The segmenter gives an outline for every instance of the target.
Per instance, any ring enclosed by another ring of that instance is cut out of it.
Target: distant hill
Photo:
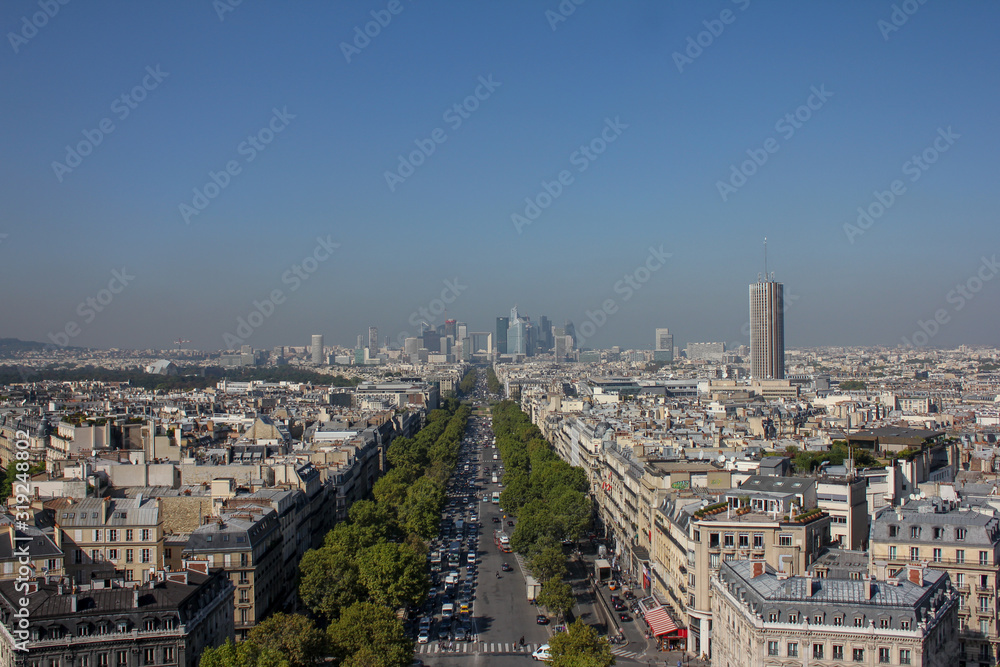
[[[13,353],[44,350],[47,344],[34,341],[25,341],[15,338],[0,338],[0,356],[8,355]]]

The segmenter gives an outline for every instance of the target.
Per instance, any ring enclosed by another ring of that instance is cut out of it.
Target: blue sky
[[[989,261],[997,251],[997,124],[1000,6],[986,2],[895,3],[885,2],[584,2],[562,17],[557,2],[469,2],[243,3],[222,12],[229,0],[176,3],[69,2],[42,18],[45,3],[11,0],[0,9],[2,97],[0,251],[6,336],[46,341],[69,326],[72,345],[167,348],[178,336],[212,350],[277,289],[282,301],[244,338],[253,346],[306,345],[312,332],[348,346],[372,324],[385,339],[413,329],[410,315],[432,305],[450,279],[461,286],[447,314],[482,331],[516,302],[522,313],[581,324],[610,298],[616,307],[588,344],[649,348],[658,325],[673,329],[676,341],[746,341],[747,287],[762,269],[762,239],[768,236],[769,268],[793,298],[786,315],[786,346],[897,344],[944,310],[930,345],[998,344],[1000,277]],[[615,286],[661,247],[672,255],[629,297]],[[855,227],[858,207],[871,208],[896,179],[898,195],[867,228]],[[511,215],[525,215],[526,198],[549,205],[529,224],[516,225]],[[322,257],[297,285],[289,273],[308,256]],[[429,152],[410,173],[398,167],[419,145]],[[199,201],[212,172],[226,186]],[[548,203],[543,182],[555,193],[561,171],[568,184]],[[934,164],[906,165],[926,150]],[[752,174],[730,182],[733,166]],[[125,268],[126,284],[108,281]],[[956,286],[979,289],[957,298]],[[84,157],[66,156],[83,142]]]

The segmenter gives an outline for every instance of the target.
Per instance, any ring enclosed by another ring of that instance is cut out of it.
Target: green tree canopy
[[[551,663],[552,667],[610,667],[615,664],[615,657],[611,652],[609,642],[604,638],[600,637],[594,628],[583,623],[580,619],[576,619],[574,623],[570,624],[566,633],[558,633],[550,639],[550,653],[552,657]]]
[[[528,564],[530,570],[533,576],[543,584],[554,577],[565,577],[568,573],[565,556],[559,546],[547,546],[538,553],[532,556]]]
[[[224,645],[203,650],[199,660],[199,667],[292,667],[290,661],[277,650],[272,648],[262,648],[256,644],[248,642],[242,642],[238,645],[228,638]]]
[[[352,605],[366,597],[367,591],[361,581],[355,558],[356,551],[325,544],[322,548],[307,551],[300,562],[300,576],[299,593],[303,602],[310,611],[328,621],[338,617],[342,608]]]
[[[253,628],[248,635],[245,643],[255,644],[263,651],[273,650],[286,659],[291,667],[307,667],[316,663],[326,654],[327,640],[325,633],[310,619],[300,614],[287,614],[279,612],[270,616]]]
[[[424,557],[408,545],[396,543],[380,543],[366,549],[358,555],[359,580],[366,586],[371,601],[394,610],[408,604],[418,604],[425,599],[429,586]]]
[[[537,603],[558,614],[563,617],[572,609],[575,604],[575,597],[570,584],[563,581],[561,577],[556,576],[550,579],[542,585],[536,599]]]
[[[406,635],[402,623],[390,608],[366,602],[360,602],[345,609],[338,620],[330,624],[327,631],[332,654],[337,657],[344,667],[407,667],[413,659],[413,643]]]

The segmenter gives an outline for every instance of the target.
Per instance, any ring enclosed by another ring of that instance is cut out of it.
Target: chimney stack
[[[813,572],[810,570],[805,573],[805,593],[806,597],[812,597],[813,593]]]
[[[869,575],[866,579],[866,599],[871,600],[875,592],[875,586],[874,582],[875,580],[873,575]]]
[[[923,576],[923,567],[915,565],[907,565],[908,570],[907,575],[909,580],[916,585],[921,587],[924,585]]]
[[[70,609],[72,613],[76,613],[78,610],[78,600],[75,593],[70,596]]]
[[[138,587],[133,589],[133,607],[139,608],[140,591]]]
[[[758,576],[763,575],[765,571],[764,562],[762,561],[752,561],[751,568],[751,578],[755,578]]]

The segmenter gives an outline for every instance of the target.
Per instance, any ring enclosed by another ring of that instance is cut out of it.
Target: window
[[[888,555],[889,559],[896,559],[897,557],[897,547],[893,545],[894,546],[889,546],[888,551]]]
[[[77,657],[77,663],[79,667],[90,667],[89,655],[82,654]]]
[[[832,645],[832,656],[833,660],[844,660],[844,647],[841,645]]]
[[[151,665],[155,664],[155,650],[151,648],[146,648],[148,649],[144,649],[143,664],[146,665]]]
[[[863,623],[864,619],[860,616],[855,616],[853,622],[854,627],[863,627]]]
[[[897,525],[891,525],[888,527],[889,533],[889,537],[896,537],[898,536],[899,528]]]
[[[126,563],[133,563],[134,561],[134,550],[132,549],[126,549],[125,551],[126,559]]]
[[[823,623],[823,618],[824,618],[822,614],[818,614],[813,617],[813,623],[817,625],[819,625]]]
[[[107,535],[109,542],[114,542],[118,541],[118,537],[119,531],[116,529],[109,529]]]
[[[958,549],[955,553],[955,558],[957,563],[965,563],[965,549]]]
[[[905,619],[900,621],[900,629],[905,630],[909,630],[911,625],[910,621],[909,619]]]
[[[115,653],[117,653],[116,660],[116,664],[120,667],[125,667],[128,663],[128,651],[120,650]]]
[[[147,563],[151,562],[151,550],[147,548],[141,549],[141,563]]]
[[[981,618],[979,622],[980,629],[980,633],[986,635],[990,635],[990,620],[987,618]]]
[[[750,533],[740,533],[738,536],[738,548],[749,548],[750,544]]]
[[[919,547],[910,547],[910,560],[915,561],[919,560]]]
[[[906,649],[901,649],[899,652],[899,663],[903,665],[907,665],[911,663],[910,654],[910,650]]]
[[[764,533],[753,533],[753,548],[758,549],[764,549]]]
[[[989,597],[981,594],[978,598],[979,606],[979,612],[989,612]]]
[[[125,540],[130,542],[133,541],[134,537],[134,533],[133,529],[126,529],[125,534]]]
[[[833,625],[836,626],[842,626],[844,621],[844,617],[842,616],[835,616],[833,620]]]
[[[141,532],[141,541],[145,542],[150,541],[150,530],[148,529],[142,529]]]
[[[886,618],[880,618],[879,621],[879,627],[884,629],[890,627],[890,619]]]
[[[720,546],[719,533],[713,533],[715,532],[709,534],[709,548],[717,548]]]
[[[967,533],[967,529],[963,528],[956,528],[955,533],[955,539],[961,541],[965,540]]]
[[[243,567],[248,567],[249,563],[248,553],[241,553],[240,556],[240,566]]]
[[[717,569],[720,565],[720,558],[718,553],[712,553],[708,556],[710,556],[710,568]]]
[[[769,615],[769,622],[777,622],[779,616],[777,612],[771,612]]]
[[[723,546],[726,548],[733,548],[735,543],[735,536],[731,533],[726,533],[724,536],[724,541]]]
[[[97,657],[97,663],[98,667],[107,667],[109,663],[109,655],[106,653],[100,653]]]
[[[798,643],[787,643],[787,657],[798,657]]]
[[[779,546],[792,546],[792,534],[779,534]]]
[[[100,542],[101,540],[102,531],[98,529],[99,530],[94,530],[94,541],[96,542]]]
[[[890,649],[886,647],[880,647],[878,650],[878,658],[879,663],[884,664],[888,664],[890,661]]]
[[[797,623],[798,621],[798,617],[797,613],[792,612],[794,613],[789,613],[788,618],[788,622],[791,623]]]
[[[768,641],[768,656],[778,656],[778,641]]]
[[[164,551],[164,558],[169,560],[172,556],[172,549],[170,548],[165,548]]]
[[[933,548],[933,562],[942,562],[942,549],[938,548]]]
[[[919,526],[911,526],[911,539],[915,539],[920,537],[921,529]]]
[[[958,602],[960,608],[964,608],[967,603],[968,597],[965,593],[960,593]]]
[[[117,622],[117,633],[125,633],[129,632],[129,624],[126,620],[121,620]]]
[[[864,662],[864,648],[852,648],[852,657],[854,662]]]
[[[990,565],[989,558],[989,551],[979,551],[979,565]]]
[[[91,635],[91,630],[90,626],[86,624],[83,624],[77,627],[77,636],[83,637]]]
[[[956,586],[960,587],[965,585],[965,573],[961,572],[955,573],[955,580]]]
[[[117,561],[119,557],[119,553],[118,549],[108,549],[108,559],[112,561]]]
[[[125,580],[128,581],[134,581],[134,570],[132,569],[126,569],[125,572]]]
[[[164,650],[163,662],[167,664],[173,663],[175,659],[174,656],[174,647],[165,647]]]
[[[822,659],[824,656],[824,644],[813,644],[813,659]]]
[[[933,539],[938,540],[943,539],[944,529],[940,527],[933,527]]]

